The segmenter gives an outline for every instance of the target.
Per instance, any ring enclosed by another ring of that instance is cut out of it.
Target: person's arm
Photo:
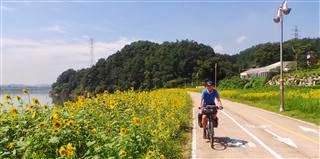
[[[218,105],[216,105],[220,107],[218,108],[222,108],[222,103],[220,99],[220,97],[218,91],[216,92],[217,94],[216,98],[218,102]]]
[[[202,108],[204,100],[204,96],[202,91],[201,97],[199,109]]]
[[[216,97],[216,98],[218,102],[218,106],[221,107],[222,107],[222,103],[219,96]]]

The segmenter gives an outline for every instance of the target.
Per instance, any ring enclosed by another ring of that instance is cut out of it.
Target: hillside
[[[54,102],[60,102],[68,100],[74,100],[77,96],[89,93],[93,94],[100,93],[105,91],[112,92],[116,90],[126,90],[132,88],[136,90],[147,90],[166,87],[168,88],[181,86],[198,84],[206,79],[214,79],[214,64],[218,63],[217,76],[218,81],[227,77],[238,76],[240,72],[248,68],[257,67],[268,65],[279,61],[279,43],[270,43],[260,44],[247,49],[234,56],[217,54],[210,46],[188,40],[183,40],[174,42],[165,42],[161,44],[147,41],[138,41],[126,46],[119,51],[105,59],[99,59],[97,63],[90,68],[78,70],[68,69],[60,75],[52,86],[52,90],[50,94]],[[320,38],[312,39],[304,38],[306,39],[294,39],[285,42],[283,46],[283,56],[284,60],[298,60],[298,69],[314,66],[318,68],[317,61],[320,56]],[[311,55],[313,59],[311,66],[307,66],[306,58],[307,54]]]
[[[279,61],[280,54],[279,51],[279,42],[275,43],[268,43],[260,44],[251,47],[240,52],[239,54],[235,55],[237,60],[237,64],[242,70],[254,67],[259,67],[269,65]],[[307,53],[311,54],[315,58],[320,58],[320,38],[311,39],[309,38],[302,39],[294,39],[284,42],[283,47],[283,61],[291,61],[298,60],[298,68],[303,68],[307,67],[306,59]]]
[[[231,56],[216,54],[213,49],[209,46],[195,42],[196,41],[182,40],[184,41],[166,42],[159,44],[147,41],[138,41],[126,46],[116,53],[110,56],[106,59],[100,59],[93,67],[76,71],[72,69],[67,70],[60,75],[57,80],[52,86],[51,96],[54,102],[61,101],[71,100],[75,99],[77,95],[85,94],[85,92],[96,93],[107,91],[112,92],[116,90],[126,90],[132,88],[136,90],[146,90],[165,87],[176,87],[185,85],[185,84],[213,78],[214,64],[219,63],[222,67],[218,70],[219,80],[229,76],[237,75],[238,71],[236,66],[234,65],[235,61]]]

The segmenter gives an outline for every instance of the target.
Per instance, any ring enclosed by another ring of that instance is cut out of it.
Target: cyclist
[[[206,82],[206,90],[205,88],[202,92],[202,95],[200,104],[201,112],[204,112],[203,111],[203,108],[207,105],[216,105],[215,102],[215,98],[218,102],[218,106],[220,110],[222,108],[222,104],[217,90],[216,91],[214,83],[210,80],[207,81]],[[202,119],[201,124],[199,119],[199,122],[198,120],[200,127],[206,128],[207,120],[206,116],[204,113],[201,113]],[[217,111],[215,111],[215,113],[213,115],[213,119],[216,120],[216,124],[215,127],[217,127],[218,121],[217,115]],[[205,139],[206,137],[205,130],[203,136]]]

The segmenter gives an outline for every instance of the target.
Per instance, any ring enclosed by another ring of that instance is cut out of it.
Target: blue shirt
[[[219,97],[219,96],[218,92],[214,89],[210,94],[207,89],[203,90],[202,93],[203,105],[201,106],[210,105],[215,105],[215,98]]]

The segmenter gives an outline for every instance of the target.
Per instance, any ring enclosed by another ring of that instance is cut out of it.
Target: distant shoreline
[[[49,93],[51,89],[51,86],[50,85],[42,86],[35,86],[19,85],[2,85],[4,86],[0,86],[0,94],[8,94],[15,93],[13,94],[22,93],[22,89],[27,89],[29,93]]]

